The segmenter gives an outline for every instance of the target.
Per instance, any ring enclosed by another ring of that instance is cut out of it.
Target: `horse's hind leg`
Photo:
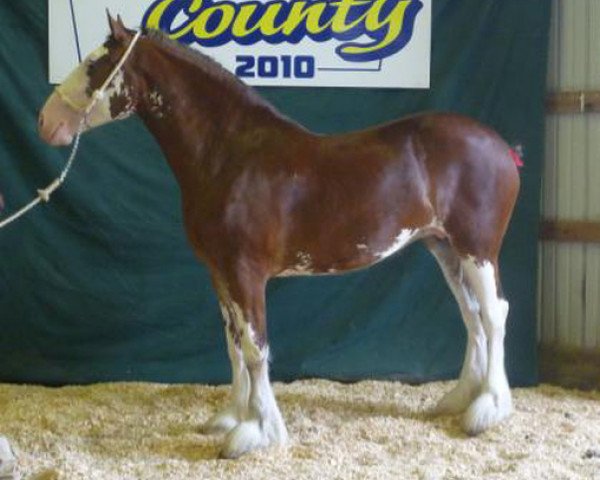
[[[468,338],[465,357],[457,385],[440,400],[434,410],[435,414],[455,414],[464,412],[480,392],[481,387],[487,368],[487,361],[486,338],[480,316],[480,307],[476,297],[464,274],[460,258],[447,241],[434,238],[425,239],[425,244],[436,259],[457,302],[468,334]]]
[[[465,414],[463,424],[465,431],[470,434],[477,434],[499,422],[510,414],[512,409],[512,400],[504,364],[504,347],[505,325],[509,307],[508,303],[500,294],[498,270],[496,259],[480,261],[472,258],[468,258],[461,261],[466,277],[473,289],[481,307],[481,316],[487,340],[488,364],[484,382],[480,394],[470,406]]]

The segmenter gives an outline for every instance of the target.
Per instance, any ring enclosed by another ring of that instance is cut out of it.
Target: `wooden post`
[[[600,243],[600,222],[576,221],[568,221],[564,220],[551,221],[547,220],[541,222],[540,235],[540,239],[547,241],[582,243]]]
[[[600,91],[563,91],[561,92],[551,92],[547,95],[546,102],[546,111],[549,113],[559,114],[576,113],[585,113],[600,112]]]

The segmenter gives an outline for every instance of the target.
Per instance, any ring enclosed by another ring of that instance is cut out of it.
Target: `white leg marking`
[[[481,393],[471,405],[464,416],[463,425],[468,434],[477,434],[498,423],[511,414],[512,408],[512,400],[504,364],[504,346],[505,324],[509,308],[508,302],[498,297],[495,272],[492,264],[488,262],[479,264],[470,259],[463,261],[463,268],[473,288],[481,306],[481,315],[487,339],[488,361],[487,371]]]
[[[226,305],[221,304],[221,309],[225,322],[225,327],[229,358],[231,363],[232,373],[232,380],[231,397],[227,406],[208,420],[202,427],[203,433],[225,433],[230,431],[238,425],[242,420],[246,412],[248,405],[250,390],[250,381],[248,371],[245,366],[240,348],[236,344],[231,331],[231,322],[233,321]]]
[[[279,445],[287,443],[288,435],[283,419],[276,402],[270,383],[268,371],[268,347],[260,348],[255,338],[255,334],[250,324],[243,316],[240,307],[234,304],[235,319],[240,335],[243,356],[250,378],[250,399],[241,423],[234,428],[228,435],[221,453],[224,458],[236,458],[250,451],[272,445]]]
[[[458,304],[468,335],[465,357],[457,385],[440,400],[434,409],[434,414],[456,414],[464,412],[479,393],[487,370],[487,354],[486,339],[480,316],[480,306],[473,292],[467,283],[461,266],[457,256],[449,247],[439,247],[433,246],[431,250],[439,264],[446,280]]]
[[[268,347],[260,348],[256,342],[254,332],[250,324],[241,318],[243,325],[239,325],[241,332],[242,353],[250,375],[250,400],[242,422],[230,432],[226,439],[221,455],[226,458],[236,458],[250,451],[272,445],[281,445],[287,443],[288,435],[269,380],[269,365],[268,361],[269,351]]]

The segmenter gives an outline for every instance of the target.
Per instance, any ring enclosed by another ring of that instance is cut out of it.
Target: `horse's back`
[[[468,118],[447,114],[427,114],[409,117],[390,123],[346,134],[323,136],[292,130],[293,137],[285,141],[286,149],[281,148],[282,138],[254,162],[246,162],[248,181],[235,183],[236,198],[242,198],[243,211],[253,208],[252,213],[239,218],[254,218],[252,230],[258,225],[269,225],[264,238],[276,239],[272,250],[277,252],[282,268],[289,269],[298,263],[298,255],[309,258],[312,272],[339,271],[363,266],[383,257],[410,236],[414,239],[442,227],[461,252],[475,256],[496,254],[513,206],[518,178],[508,145],[493,131]],[[272,234],[276,222],[277,236]],[[301,261],[302,271],[308,268]]]
[[[385,197],[390,198],[390,188],[403,190],[403,194],[393,194],[399,198],[398,207],[412,207],[418,215],[400,214],[401,222],[416,222],[425,220],[443,226],[458,248],[465,254],[492,258],[497,255],[518,194],[519,176],[509,145],[494,130],[471,118],[451,113],[425,113],[404,118],[368,129],[337,137],[332,140],[339,150],[343,144],[348,151],[354,150],[355,163],[367,162],[373,170],[387,173],[379,177],[381,186],[386,184]]]
[[[440,112],[431,112],[408,116],[365,130],[366,133],[371,130],[386,142],[391,144],[404,141],[407,136],[421,143],[426,148],[426,152],[430,157],[436,149],[438,154],[443,150],[455,153],[463,152],[462,161],[468,160],[466,150],[477,151],[481,154],[487,149],[487,154],[508,153],[509,146],[496,131],[472,118],[460,114]],[[492,161],[501,162],[511,157],[501,156],[495,156]],[[444,156],[436,155],[434,160],[441,160]]]
[[[406,155],[398,155],[408,153],[422,159],[431,167],[437,166],[443,168],[452,164],[469,164],[470,170],[477,170],[482,168],[504,170],[506,174],[518,178],[513,159],[510,154],[510,147],[498,133],[489,127],[469,117],[452,113],[433,112],[413,115],[365,129],[343,134],[322,137],[321,143],[336,153],[335,157],[342,160],[345,156],[340,153],[347,152],[350,159],[364,152],[374,154],[370,158],[376,161],[381,155],[390,157],[389,162],[402,163],[406,161]]]

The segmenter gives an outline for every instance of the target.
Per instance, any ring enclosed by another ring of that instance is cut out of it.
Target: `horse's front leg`
[[[223,318],[229,358],[231,363],[232,377],[231,397],[228,404],[223,410],[218,412],[205,423],[202,427],[202,432],[207,434],[222,433],[227,433],[238,425],[241,421],[248,405],[250,390],[250,381],[248,371],[245,365],[238,339],[234,338],[236,329],[230,308],[231,303],[229,297],[225,292],[219,299]]]
[[[265,309],[265,294],[266,278],[256,275],[250,275],[246,272],[238,278],[228,278],[218,285],[219,295],[223,299],[223,307],[229,322],[227,334],[234,351],[241,352],[241,371],[245,372],[239,377],[249,379],[249,389],[245,391],[249,401],[243,402],[245,396],[240,396],[242,400],[236,404],[241,410],[236,412],[240,421],[227,435],[221,454],[224,458],[235,458],[256,449],[286,443],[288,438],[287,432],[270,384],[268,368],[269,349],[267,339]]]

